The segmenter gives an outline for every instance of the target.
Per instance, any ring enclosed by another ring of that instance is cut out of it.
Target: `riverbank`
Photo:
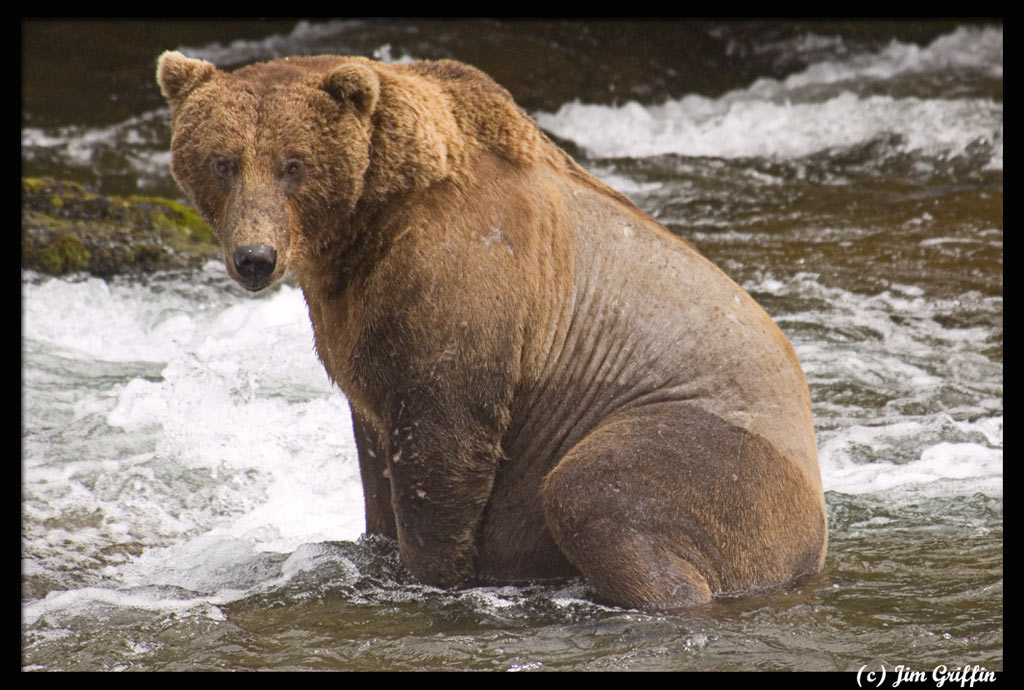
[[[195,210],[176,201],[158,196],[123,196],[98,194],[77,183],[46,177],[22,178],[22,267],[51,275],[60,275],[83,271],[99,277],[193,267],[219,255],[220,251],[212,232]]]

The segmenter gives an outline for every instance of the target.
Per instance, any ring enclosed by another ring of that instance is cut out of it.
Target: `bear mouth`
[[[248,291],[253,292],[258,292],[270,286],[271,281],[255,283],[240,279],[236,279],[236,282]]]

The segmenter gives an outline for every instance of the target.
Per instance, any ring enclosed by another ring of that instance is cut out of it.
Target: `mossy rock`
[[[153,271],[193,267],[220,256],[220,249],[209,227],[193,209],[171,199],[135,195],[128,197],[101,195],[91,192],[78,183],[47,178],[22,178],[22,267],[54,275],[83,271],[102,277],[130,273],[148,273]]]

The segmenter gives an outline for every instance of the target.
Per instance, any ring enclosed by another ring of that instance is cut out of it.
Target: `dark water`
[[[180,195],[167,170],[168,114],[152,78],[158,53],[173,47],[228,67],[292,53],[356,53],[388,60],[452,57],[490,72],[582,164],[698,247],[759,300],[792,340],[810,381],[830,524],[830,548],[823,573],[761,596],[727,599],[685,616],[655,616],[599,606],[583,583],[445,592],[419,586],[402,570],[389,543],[361,540],[361,499],[345,400],[330,388],[313,354],[301,293],[286,285],[253,300],[227,281],[220,266],[133,282],[23,275],[23,472],[22,657],[26,670],[356,669],[622,670],[845,670],[902,664],[929,672],[938,665],[1003,668],[1002,320],[1002,26],[983,22],[510,22],[486,21],[186,22],[25,22],[23,26],[22,166],[24,175],[55,175],[105,192]]]

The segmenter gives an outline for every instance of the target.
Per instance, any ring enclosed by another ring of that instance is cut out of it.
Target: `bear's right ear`
[[[213,77],[217,70],[213,64],[207,61],[189,58],[177,51],[166,51],[158,58],[157,81],[165,98],[172,108],[176,108],[197,88]]]
[[[357,63],[345,63],[333,69],[324,79],[321,87],[333,98],[341,103],[351,105],[359,114],[368,115],[374,111],[379,96],[380,82],[376,73],[370,68]]]

